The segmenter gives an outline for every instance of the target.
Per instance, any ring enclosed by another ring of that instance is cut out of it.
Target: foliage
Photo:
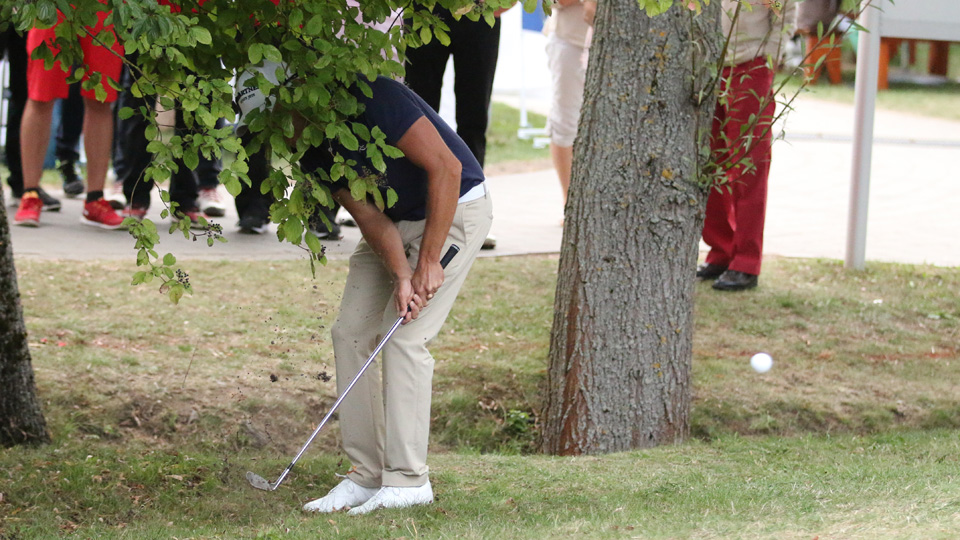
[[[440,0],[436,1],[372,0],[355,7],[342,1],[180,0],[176,11],[153,0],[76,0],[68,4],[51,0],[36,0],[13,7],[4,1],[3,14],[11,13],[18,30],[52,26],[58,22],[58,8],[63,10],[53,51],[42,45],[33,54],[52,68],[55,56],[64,65],[75,65],[81,54],[77,41],[78,35],[91,34],[99,13],[107,11],[117,36],[103,29],[93,39],[107,46],[118,39],[125,47],[127,65],[138,78],[132,90],[136,96],[156,96],[163,109],[180,109],[189,132],[164,139],[153,110],[120,110],[121,118],[137,114],[150,117],[148,150],[156,156],[145,177],[159,183],[169,179],[176,170],[175,157],[193,170],[199,157],[221,157],[228,152],[237,156],[222,172],[219,179],[233,196],[250,183],[248,160],[262,148],[271,162],[283,165],[262,182],[262,190],[278,199],[271,209],[271,219],[278,224],[278,237],[311,252],[311,261],[325,262],[322,245],[307,225],[317,205],[332,206],[328,183],[346,178],[354,197],[372,196],[380,206],[393,202],[382,199],[375,180],[358,164],[336,156],[331,170],[302,170],[297,164],[307,150],[333,140],[352,151],[364,148],[370,171],[384,171],[384,156],[399,157],[400,151],[387,144],[380,129],[369,129],[352,119],[360,110],[351,88],[369,95],[368,81],[379,75],[401,76],[405,50],[436,39],[448,43],[447,29],[431,9],[446,8],[460,16],[492,22],[494,10],[511,5],[510,0]],[[257,70],[245,85],[263,91],[274,108],[248,116],[249,137],[239,138],[230,125],[217,129],[217,118],[234,119],[234,75],[275,62],[278,85]],[[162,280],[174,300],[190,288],[178,280],[167,259],[153,250],[156,230],[148,226],[131,228],[138,239],[138,264],[147,268],[132,281],[145,282],[148,275]],[[105,96],[105,85],[118,86],[94,73],[83,85]],[[370,22],[394,22],[385,33],[371,27]],[[189,220],[181,220],[176,227],[189,237]],[[222,240],[215,229],[207,234],[209,242]],[[400,13],[412,31],[401,32]],[[78,81],[85,73],[81,67],[70,75]],[[536,0],[524,0],[525,8],[533,10]]]

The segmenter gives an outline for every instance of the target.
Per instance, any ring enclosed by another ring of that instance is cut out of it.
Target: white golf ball
[[[764,373],[770,370],[773,364],[773,358],[767,353],[761,352],[751,356],[750,363],[751,367],[758,373]]]

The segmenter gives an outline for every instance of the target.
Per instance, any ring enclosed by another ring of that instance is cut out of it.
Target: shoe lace
[[[32,194],[28,194],[21,199],[23,207],[27,209],[32,210],[38,208],[42,208],[43,204],[41,199],[36,195]]]
[[[99,217],[109,216],[111,213],[115,213],[109,203],[105,199],[101,198],[91,203],[89,209],[90,213]]]

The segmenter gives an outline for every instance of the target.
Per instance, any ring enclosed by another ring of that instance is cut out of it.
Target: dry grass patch
[[[283,449],[297,446],[334,398],[333,361],[329,335],[346,272],[345,262],[333,262],[312,278],[304,262],[187,262],[196,294],[174,307],[152,288],[127,286],[133,263],[22,261],[18,262],[24,305],[41,393],[54,405],[48,413],[95,433],[144,436],[174,445],[202,433],[212,441],[229,437],[259,445],[265,437]],[[697,287],[694,368],[693,436],[706,439],[727,434],[871,433],[894,428],[959,427],[960,411],[960,270],[947,268],[871,264],[867,272],[847,272],[835,261],[772,259],[766,263],[759,290],[739,294],[716,293],[705,282]],[[534,447],[552,318],[557,257],[480,259],[433,350],[436,360],[434,423],[435,442],[446,447],[530,452]],[[748,358],[760,350],[774,355],[774,368],[762,376],[749,369]],[[335,446],[335,429],[321,439],[329,449]]]

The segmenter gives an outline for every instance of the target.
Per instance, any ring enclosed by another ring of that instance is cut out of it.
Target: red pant
[[[711,249],[705,261],[734,270],[755,275],[760,274],[768,177],[772,143],[771,124],[775,110],[772,88],[774,73],[762,56],[748,62],[724,68],[720,92],[726,97],[718,102],[713,122],[711,144],[712,154],[718,163],[730,163],[720,183],[711,190],[708,200],[702,238]],[[750,126],[752,115],[760,121],[752,120],[756,125],[741,132],[744,126]],[[740,161],[745,156],[746,162]]]

